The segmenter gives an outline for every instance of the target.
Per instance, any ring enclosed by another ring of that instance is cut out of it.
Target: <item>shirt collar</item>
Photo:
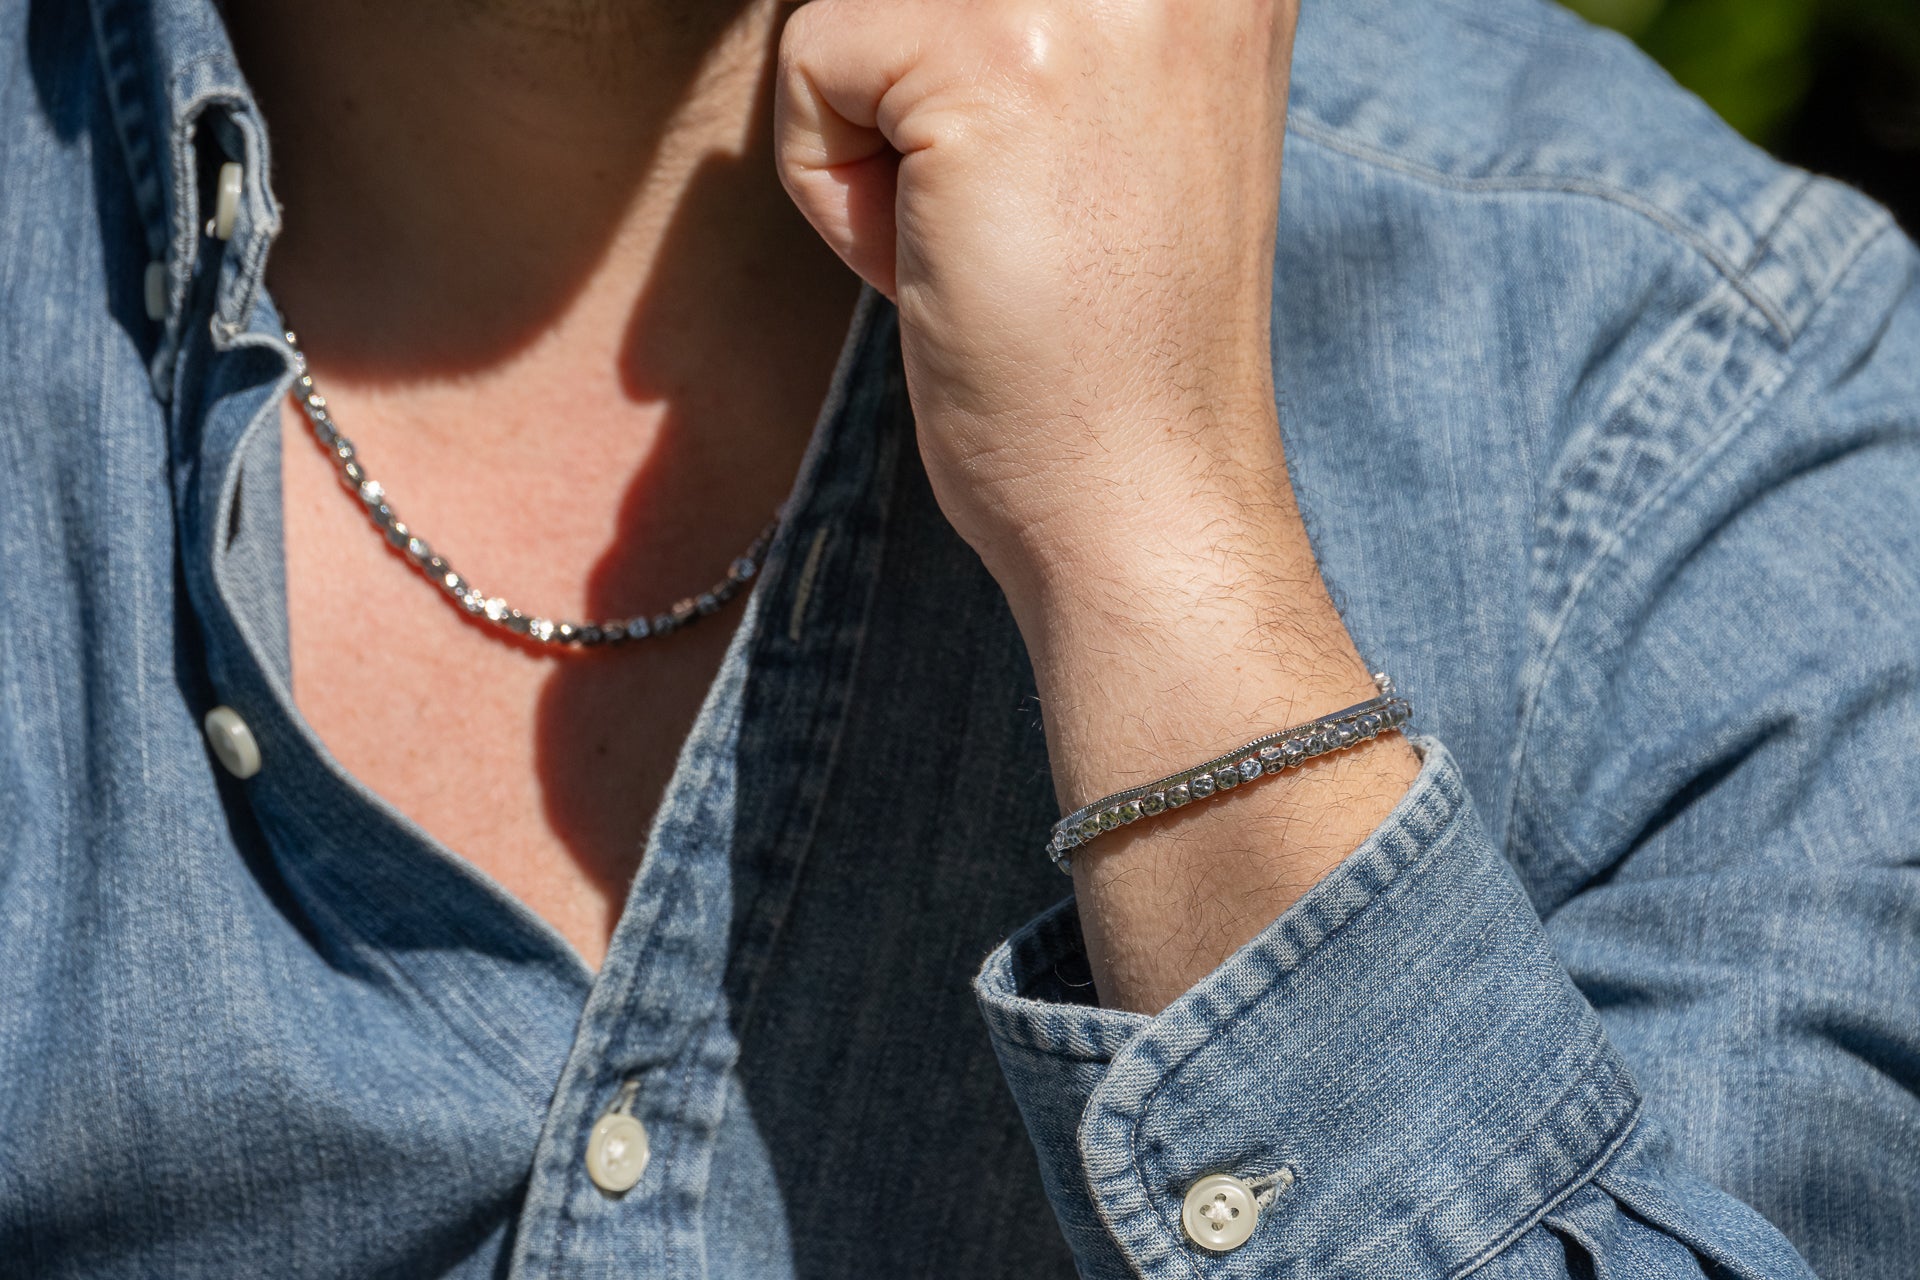
[[[220,254],[212,317],[215,343],[223,348],[246,327],[259,296],[267,250],[280,226],[280,211],[267,183],[270,167],[266,127],[236,60],[224,22],[213,0],[91,0],[93,28],[104,84],[146,236],[151,271],[159,273],[165,312],[161,338],[149,367],[156,390],[166,398],[186,321],[189,287],[208,243],[219,171],[229,161],[241,165],[240,199],[225,252]]]

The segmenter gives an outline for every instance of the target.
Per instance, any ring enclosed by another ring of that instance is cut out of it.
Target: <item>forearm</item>
[[[1377,691],[1320,577],[1279,457],[1277,425],[1262,428],[1275,444],[1269,464],[1240,468],[1230,492],[1217,485],[1185,486],[1178,506],[1139,505],[1127,522],[1103,521],[1100,541],[1077,547],[1069,533],[1041,571],[1008,575],[1010,599],[1034,663],[1057,794],[1063,811],[1208,758],[1257,736],[1369,699]],[[1407,792],[1420,766],[1403,736],[1391,732],[1215,798],[1109,831],[1074,853],[1074,880],[1093,976],[1104,1005],[1156,1013],[1259,932],[1366,839]]]

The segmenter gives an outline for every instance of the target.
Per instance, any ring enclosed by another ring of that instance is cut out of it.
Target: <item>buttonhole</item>
[[[796,643],[800,641],[804,612],[813,588],[829,529],[823,526],[814,533],[804,560],[789,618],[788,637],[790,642]]]
[[[245,473],[244,468],[236,479],[233,499],[229,512],[224,541],[224,549],[230,550],[236,540],[241,520],[241,508],[245,485]]]
[[[1286,1194],[1297,1182],[1297,1174],[1291,1166],[1284,1165],[1273,1172],[1247,1181],[1250,1189],[1255,1192],[1256,1204],[1263,1210],[1267,1209],[1281,1196]]]
[[[640,1085],[640,1079],[631,1077],[623,1081],[620,1088],[601,1113],[601,1118],[614,1114],[630,1114]]]

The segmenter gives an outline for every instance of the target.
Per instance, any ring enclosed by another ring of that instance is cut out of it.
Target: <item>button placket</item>
[[[797,482],[784,539],[747,601],[749,606],[682,751],[605,964],[595,980],[553,1104],[568,1111],[540,1148],[515,1244],[514,1275],[549,1275],[600,1249],[616,1249],[631,1274],[678,1274],[703,1253],[711,1223],[678,1209],[711,1193],[716,1159],[742,1162],[728,1178],[772,1179],[764,1151],[735,1149],[710,1119],[724,1113],[740,1051],[723,1010],[741,958],[727,952],[731,889],[758,903],[765,887],[738,881],[745,841],[782,846],[774,861],[783,875],[797,838],[772,827],[769,812],[789,813],[806,799],[786,794],[815,785],[812,775],[778,769],[774,795],[761,778],[744,808],[738,790],[743,763],[777,756],[783,738],[812,742],[841,709],[833,702],[857,646],[852,625],[802,628],[808,678],[785,637],[798,554],[807,550],[805,530],[842,522],[851,507],[868,519],[890,489],[891,467],[876,473],[874,444],[862,429],[873,412],[866,395],[847,401],[855,371],[887,351],[872,334],[885,303],[876,300],[857,313],[805,467]],[[600,1178],[594,1135],[620,1131],[608,1116],[638,1112],[654,1156],[625,1198]],[[849,544],[829,538],[814,594],[836,585]],[[644,1081],[664,1082],[642,1108],[634,1095],[604,1102],[613,1082],[624,1079],[635,1093]],[[778,696],[753,712],[744,691],[750,672],[761,674]],[[776,740],[743,754],[742,725],[756,722]],[[861,524],[867,558],[877,557],[878,535]],[[874,440],[910,438],[876,430]]]

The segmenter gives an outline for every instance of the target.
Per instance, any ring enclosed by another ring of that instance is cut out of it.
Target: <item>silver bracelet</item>
[[[1396,695],[1392,680],[1384,671],[1372,674],[1380,696],[1306,723],[1257,738],[1239,748],[1145,785],[1117,792],[1073,811],[1055,823],[1047,847],[1048,856],[1062,872],[1071,872],[1069,852],[1106,831],[1214,795],[1400,727],[1411,717],[1411,704]]]

